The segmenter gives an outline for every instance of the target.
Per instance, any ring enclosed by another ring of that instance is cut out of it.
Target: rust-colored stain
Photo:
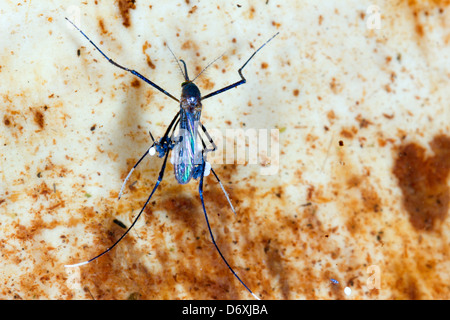
[[[45,124],[45,120],[43,112],[40,110],[35,109],[34,111],[33,109],[34,116],[33,118],[35,123],[39,126],[40,129],[43,129]]]
[[[254,293],[263,299],[450,299],[448,271],[449,251],[448,231],[450,138],[445,120],[446,65],[435,67],[427,54],[427,41],[435,40],[439,49],[450,41],[445,28],[449,1],[406,1],[399,4],[404,11],[388,11],[391,5],[382,6],[382,29],[364,33],[366,14],[337,5],[332,9],[339,21],[318,6],[311,21],[322,28],[299,33],[303,23],[283,14],[286,5],[266,1],[267,6],[232,6],[213,11],[187,0],[189,14],[173,16],[142,4],[143,22],[152,20],[159,34],[136,32],[151,70],[167,62],[164,54],[150,48],[164,39],[166,31],[176,36],[193,73],[198,73],[207,65],[209,40],[199,34],[215,26],[217,11],[227,19],[235,9],[246,21],[262,21],[257,29],[246,28],[242,31],[252,37],[265,37],[283,25],[287,32],[266,48],[274,51],[274,59],[259,52],[248,71],[247,84],[233,96],[243,100],[229,108],[221,108],[220,100],[211,100],[211,107],[202,116],[207,128],[251,127],[261,123],[270,128],[280,128],[280,170],[277,176],[262,176],[253,169],[264,167],[264,160],[257,165],[213,164],[236,210],[235,216],[214,176],[204,178],[204,200],[214,238],[230,265]],[[106,62],[99,54],[91,68],[81,64],[75,55],[72,62],[59,52],[82,52],[89,44],[72,43],[70,30],[53,31],[55,19],[43,15],[40,21],[50,28],[48,38],[39,33],[27,39],[67,46],[66,50],[54,50],[53,63],[61,78],[55,79],[50,68],[40,69],[42,56],[33,56],[23,45],[21,28],[5,33],[12,48],[5,50],[0,68],[2,79],[0,122],[2,166],[0,193],[1,223],[0,254],[3,260],[1,299],[252,299],[226,266],[211,241],[195,180],[179,186],[173,176],[173,167],[168,160],[165,177],[134,228],[118,246],[94,262],[78,268],[64,268],[64,264],[82,262],[110,247],[132,223],[156,182],[163,159],[148,156],[134,172],[121,199],[117,199],[121,182],[151,142],[148,129],[160,136],[177,110],[153,98],[161,94],[152,88],[142,89],[141,80],[123,72],[98,73]],[[83,19],[105,13],[97,23],[100,34],[108,34],[109,22],[117,19],[126,27],[132,27],[131,11],[137,8],[135,1],[117,0],[115,11],[99,1],[91,12],[87,3],[83,8]],[[180,75],[170,68],[154,77],[172,92],[180,86],[171,82]],[[205,73],[197,80],[203,93],[214,89],[217,81]],[[380,287],[368,287],[369,268],[376,265],[381,273]],[[225,48],[231,54],[222,58],[226,65],[246,58],[243,50]],[[404,33],[404,44],[394,41],[382,30],[394,26]],[[340,55],[339,42],[347,44],[354,66]],[[219,63],[216,67],[230,82],[238,75]],[[28,22],[40,16],[35,6],[19,6],[13,10],[31,9]],[[270,82],[254,76],[269,70],[274,77]],[[231,44],[250,40],[230,34]],[[361,41],[347,41],[344,35],[348,30]],[[366,61],[377,61],[376,66],[356,67]],[[215,108],[230,112],[216,117]],[[126,43],[126,37],[116,33],[119,43]],[[343,293],[346,285],[352,289],[350,297]],[[302,4],[299,15],[312,5]],[[427,146],[411,141],[426,139]],[[394,23],[405,17],[411,23]],[[186,26],[195,27],[196,38]],[[26,69],[28,77],[16,77]],[[330,59],[328,64],[320,64],[321,58]],[[423,52],[414,56],[417,45]],[[338,37],[329,39],[332,29]]]
[[[99,19],[98,23],[100,28],[101,34],[105,35],[105,34],[109,33],[108,32],[105,26],[103,19]]]
[[[180,287],[193,299],[201,299],[207,297],[211,299],[241,299],[247,297],[247,293],[234,277],[221,259],[211,241],[198,193],[198,185],[195,181],[188,185],[178,185],[167,180],[146,209],[141,222],[148,226],[142,227],[134,232],[144,238],[150,227],[154,232],[151,243],[146,243],[149,254],[134,246],[135,240],[133,236],[127,236],[117,248],[95,262],[82,269],[81,276],[83,286],[87,287],[86,298],[92,296],[96,299],[128,298],[131,294],[139,299],[172,298],[176,286]],[[246,199],[256,191],[254,187],[231,185],[225,182],[227,178],[234,176],[238,166],[228,164],[224,170],[220,168],[216,171],[227,186],[227,190],[238,212],[238,216],[234,216],[224,195],[214,178],[210,177],[205,178],[204,195],[205,203],[213,234],[219,247],[230,264],[243,280],[263,297],[272,294],[270,289],[262,289],[270,285],[257,271],[262,267],[279,280],[281,297],[286,299],[290,298],[290,285],[288,276],[291,271],[284,261],[284,249],[270,233],[285,228],[297,228],[294,221],[282,222],[275,226],[266,225],[263,233],[254,238],[246,234],[245,230],[249,230],[260,223],[251,217],[253,210],[248,207],[239,207],[240,199]],[[87,230],[96,234],[93,247],[87,250],[91,255],[94,248],[107,248],[124,232],[111,218],[100,227],[93,225]],[[142,260],[145,255],[161,264],[162,268],[157,272],[148,268]],[[267,191],[267,196],[283,201],[284,197],[282,187]],[[130,194],[128,200],[132,202],[150,190],[140,190]],[[156,212],[162,208],[167,211],[164,217],[157,218]],[[173,260],[173,253],[183,256],[181,260]],[[167,238],[173,239],[169,246]],[[114,278],[107,274],[115,274]]]
[[[450,137],[443,135],[438,135],[430,143],[431,149],[435,155],[427,157],[425,148],[415,143],[409,143],[399,148],[393,170],[403,194],[403,204],[408,213],[411,224],[418,230],[432,231],[439,228],[439,222],[441,222],[448,216],[450,193],[447,181],[450,170]]]
[[[136,0],[118,0],[117,2],[120,13],[122,17],[122,24],[127,28],[131,26],[130,15],[130,10],[132,9],[136,9]]]
[[[189,10],[188,14],[193,14],[197,11],[198,7],[194,5],[195,6],[191,6],[193,7]]]
[[[373,122],[364,117],[360,114],[355,118],[359,123],[360,129],[366,128],[370,125],[373,125]]]
[[[134,88],[139,88],[141,84],[141,81],[139,79],[135,79],[131,82],[131,86]]]
[[[248,17],[250,20],[254,18],[255,12],[256,11],[254,7],[252,5],[249,9]]]
[[[426,33],[430,26],[426,19],[429,16],[436,11],[440,16],[444,12],[444,8],[448,8],[450,4],[450,1],[446,0],[407,0],[407,4],[411,10],[415,26],[415,31],[418,36],[422,39],[426,37]]]
[[[7,115],[4,115],[3,122],[5,126],[9,126],[11,125],[11,121]]]
[[[339,94],[342,90],[342,85],[333,77],[329,85],[331,90],[334,94]]]
[[[82,269],[81,276],[83,286],[87,287],[86,298],[91,295],[96,299],[128,298],[132,294],[140,299],[171,298],[175,292],[175,286],[181,287],[193,299],[200,299],[206,296],[212,299],[241,299],[245,293],[240,283],[234,277],[221,259],[211,241],[198,194],[197,185],[193,182],[194,186],[183,186],[171,183],[161,186],[160,194],[149,204],[141,218],[156,231],[149,246],[149,254],[136,248],[134,237],[128,235],[115,250]],[[235,249],[236,244],[229,229],[234,225],[242,232],[253,223],[246,215],[246,211],[240,214],[238,219],[234,216],[222,191],[212,178],[205,179],[204,195],[206,208],[210,221],[213,234],[222,252],[235,270],[251,287],[257,287],[255,260],[250,251],[246,253]],[[91,252],[109,246],[123,234],[123,229],[108,218],[106,223],[102,223],[102,227],[94,226],[87,228],[96,234],[93,247],[86,251]],[[146,255],[163,266],[158,273],[147,268],[141,259]],[[275,257],[270,263],[276,271],[281,267],[276,249],[270,249],[268,254]],[[167,212],[163,220],[156,218],[155,212],[163,207]],[[247,238],[243,244],[254,246],[260,240]],[[174,252],[182,255],[184,259],[174,261],[172,256]],[[135,231],[142,236],[145,236],[148,226]],[[235,203],[238,199],[230,187],[230,195]],[[133,194],[133,198],[142,195],[146,190],[140,190],[139,194]],[[168,237],[174,240],[170,245],[165,241]],[[238,265],[235,260],[241,261]]]
[[[151,48],[151,44],[147,41],[146,40],[142,48],[142,52],[146,55],[146,61],[148,65],[151,69],[155,69],[156,67],[155,65],[148,54],[146,52],[147,49],[150,48]]]
[[[192,48],[193,46],[193,45],[192,41],[188,40],[184,42],[183,43],[181,47],[182,50],[187,50]]]
[[[270,274],[273,278],[277,278],[279,282],[281,294],[283,299],[289,299],[290,286],[284,264],[281,251],[283,246],[278,243],[277,239],[268,238],[264,240],[265,245],[264,248],[264,252],[267,257],[267,264],[268,270]]]
[[[277,29],[281,27],[281,23],[275,22],[277,21],[272,21],[272,25],[277,28]]]
[[[362,234],[366,234],[370,228],[371,224],[375,221],[380,218],[380,214],[383,206],[382,200],[377,191],[370,181],[371,170],[366,168],[362,171],[357,170],[354,163],[349,159],[346,148],[344,146],[339,149],[339,160],[341,165],[334,174],[336,178],[332,184],[334,192],[340,200],[338,205],[341,210],[342,216],[346,221],[345,226],[350,234],[356,237]],[[316,202],[320,202],[320,190],[314,190],[312,200]]]
[[[351,139],[353,138],[356,133],[357,135],[358,129],[356,127],[352,127],[350,128],[343,128],[340,133],[341,136],[345,138]]]
[[[201,75],[203,76],[200,78],[199,77],[199,82],[201,82],[201,89],[204,90],[208,91],[213,89],[215,85],[215,83],[205,76]],[[201,68],[200,71],[198,72],[201,72]]]

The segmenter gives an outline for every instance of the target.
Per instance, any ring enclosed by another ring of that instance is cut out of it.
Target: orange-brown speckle
[[[137,8],[135,4],[136,0],[118,0],[118,5],[120,13],[122,17],[122,24],[126,27],[130,27],[131,24],[130,19],[130,9],[134,9]]]

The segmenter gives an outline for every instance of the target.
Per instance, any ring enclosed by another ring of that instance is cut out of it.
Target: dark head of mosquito
[[[179,60],[184,64],[184,75],[185,81],[181,84],[182,90],[180,102],[183,109],[187,111],[192,113],[197,111],[197,112],[201,111],[202,106],[201,103],[201,96],[200,91],[196,85],[189,79],[185,62],[183,60]]]

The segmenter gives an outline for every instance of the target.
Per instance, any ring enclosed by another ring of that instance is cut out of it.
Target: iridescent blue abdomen
[[[198,129],[201,113],[200,92],[196,85],[191,82],[188,82],[183,85],[182,93],[180,103],[180,127],[178,135],[175,139],[175,146],[172,152],[175,177],[180,184],[185,184],[190,181],[194,173],[195,165],[201,163],[201,148],[197,148],[197,141]]]

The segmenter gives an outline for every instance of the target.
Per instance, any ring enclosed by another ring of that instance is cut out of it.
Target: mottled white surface
[[[88,259],[110,246],[124,231],[112,222],[115,218],[129,226],[157,180],[161,160],[149,156],[134,173],[121,201],[116,200],[123,178],[152,142],[147,131],[160,138],[179,107],[177,103],[131,75],[111,65],[63,17],[69,17],[117,63],[135,69],[178,98],[183,78],[167,46],[187,64],[191,79],[216,58],[224,55],[195,80],[203,95],[239,80],[237,70],[256,48],[277,32],[281,34],[260,51],[243,71],[248,83],[203,102],[202,121],[209,130],[225,133],[227,129],[262,130],[278,129],[280,170],[274,175],[261,175],[261,170],[271,165],[266,157],[258,158],[258,164],[236,165],[213,163],[237,210],[235,218],[222,192],[211,175],[205,181],[205,199],[218,243],[238,274],[262,299],[370,299],[449,298],[448,256],[449,224],[447,215],[427,231],[415,229],[402,202],[403,196],[393,169],[399,147],[412,142],[425,149],[428,157],[434,156],[429,144],[436,135],[448,136],[450,119],[450,27],[450,10],[446,2],[294,1],[202,2],[192,1],[136,2],[135,9],[130,9],[128,27],[117,2],[1,1],[0,6],[0,252],[3,260],[0,269],[1,297],[5,299],[132,299],[247,299],[252,298],[226,268],[210,242],[199,200],[196,180],[185,186],[177,186],[169,164],[164,180],[149,207],[127,238],[112,252],[92,264],[68,271],[62,265]],[[445,195],[448,176],[440,186]]]

